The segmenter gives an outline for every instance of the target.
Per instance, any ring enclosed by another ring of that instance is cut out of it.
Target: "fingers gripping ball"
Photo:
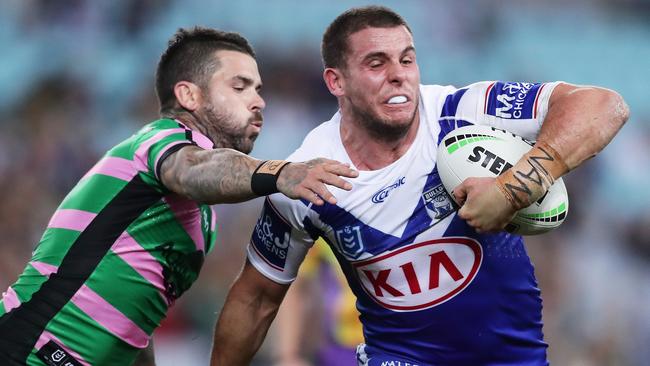
[[[518,162],[520,158],[531,150],[533,144],[520,137],[506,131],[486,126],[471,125],[459,128],[446,135],[438,146],[437,159],[437,168],[444,186],[450,193],[468,177],[498,177]],[[553,183],[545,194],[528,206],[519,210],[505,230],[522,235],[534,235],[544,233],[554,229],[562,224],[568,212],[569,205],[567,192],[563,181],[560,177]],[[532,174],[528,177],[518,176],[522,181],[539,179],[536,174]]]

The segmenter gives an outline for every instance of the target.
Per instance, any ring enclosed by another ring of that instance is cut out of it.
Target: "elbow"
[[[599,89],[601,97],[599,102],[600,106],[604,107],[603,114],[605,118],[603,122],[597,127],[592,130],[597,133],[599,143],[596,143],[598,147],[596,153],[600,152],[616,135],[627,121],[629,119],[630,111],[629,107],[621,95],[614,91],[607,89]]]
[[[626,123],[629,118],[630,114],[630,110],[628,105],[620,94],[614,91],[607,90],[608,94],[608,105],[611,106],[612,116],[612,123],[619,129]]]
[[[559,99],[566,100],[568,103],[580,106],[583,112],[589,114],[589,112],[595,113],[597,118],[593,121],[601,121],[603,117],[608,125],[615,131],[621,128],[629,118],[630,112],[629,107],[622,96],[617,92],[613,90],[601,87],[589,86],[581,86],[579,87],[568,88],[565,92],[560,94]]]
[[[597,87],[588,87],[582,89],[591,96],[584,100],[589,102],[585,106],[584,113],[589,115],[591,111],[592,118],[589,118],[591,122],[591,132],[597,147],[597,152],[601,151],[615,136],[627,121],[629,118],[630,112],[629,107],[621,95],[615,91],[609,89]]]

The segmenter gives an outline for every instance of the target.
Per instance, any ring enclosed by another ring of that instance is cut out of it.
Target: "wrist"
[[[545,195],[548,190],[557,178],[568,172],[568,167],[559,154],[549,145],[543,142],[539,142],[528,152],[512,167],[504,172],[496,178],[496,185],[516,211],[529,206],[534,202]]]
[[[277,186],[277,182],[280,172],[290,163],[282,160],[266,160],[259,164],[251,176],[251,189],[257,196],[266,196],[278,192]]]

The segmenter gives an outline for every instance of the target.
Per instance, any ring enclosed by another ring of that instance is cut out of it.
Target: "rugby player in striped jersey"
[[[264,101],[259,93],[262,85],[254,52],[241,35],[204,28],[177,31],[161,57],[156,76],[156,89],[160,102],[162,119],[152,122],[108,151],[68,194],[53,215],[30,261],[16,282],[6,290],[0,302],[0,365],[131,365],[142,350],[146,350],[139,364],[153,365],[150,337],[176,299],[188,289],[197,277],[205,256],[214,245],[216,220],[210,204],[240,202],[279,191],[292,199],[305,199],[317,205],[337,202],[325,184],[348,190],[352,186],[339,176],[354,177],[357,173],[346,165],[328,159],[316,159],[303,163],[289,163],[282,161],[260,161],[248,156],[261,129]]]

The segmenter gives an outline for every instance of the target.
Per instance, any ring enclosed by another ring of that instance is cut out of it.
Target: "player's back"
[[[10,287],[0,303],[0,354],[8,364],[42,365],[43,358],[71,359],[72,363],[112,365],[129,364],[141,349],[147,346],[150,336],[165,316],[168,308],[196,279],[205,254],[214,243],[214,215],[209,206],[199,205],[167,190],[158,179],[159,165],[169,153],[189,144],[198,144],[208,148],[213,146],[204,136],[199,135],[173,120],[160,120],[150,124],[109,151],[78,183],[64,199],[52,217],[31,259],[15,284]]]

